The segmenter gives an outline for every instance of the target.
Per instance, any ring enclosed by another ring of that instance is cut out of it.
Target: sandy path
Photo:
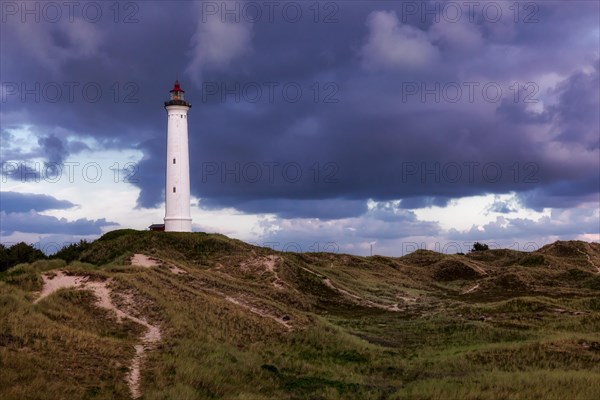
[[[461,294],[466,294],[471,293],[478,289],[480,286],[480,284],[478,283],[472,287],[462,292]]]
[[[287,288],[297,291],[280,278],[277,271],[277,263],[281,261],[281,257],[274,255],[269,255],[269,256],[254,258],[244,261],[239,264],[240,270],[246,273],[258,274],[260,277],[266,273],[274,277],[271,285],[280,290]],[[220,269],[218,266],[216,269]]]
[[[417,298],[413,297],[398,295],[396,295],[397,298],[402,300],[405,302],[410,303],[408,302],[415,303],[417,302]]]
[[[471,261],[465,262],[466,261],[461,259],[460,261],[466,264],[477,271],[478,272],[483,275],[488,275],[488,272],[482,267],[476,263]]]
[[[480,266],[476,264],[471,264],[470,266],[483,275],[488,275],[487,271]]]
[[[269,318],[284,326],[288,331],[292,330],[292,327],[289,321],[275,315],[267,311],[267,310],[256,307],[250,304],[246,301],[240,298],[236,298],[229,296],[225,296],[225,299],[230,302],[239,306],[243,307],[247,309],[251,312],[264,317]]]
[[[340,288],[333,284],[330,278],[319,274],[309,269],[304,267],[299,267],[302,269],[322,279],[324,284],[333,290],[336,291],[346,297],[350,298],[359,302],[369,307],[376,308],[384,309],[390,311],[396,312],[401,311],[397,304],[387,305],[375,303],[369,300],[363,298],[344,289]]]
[[[330,278],[326,277],[323,279],[323,283],[330,288],[345,296],[355,300],[369,307],[382,309],[395,312],[401,311],[397,304],[388,305],[376,303],[372,301],[366,299],[334,285]]]
[[[586,256],[588,263],[597,269],[597,274],[600,274],[600,266],[596,266],[592,261],[590,255],[578,249],[577,250],[578,252]]]
[[[351,293],[345,290],[334,285],[330,279],[331,278],[324,278],[323,283],[328,287],[347,297],[349,297],[358,300],[364,300],[359,296]]]
[[[150,349],[152,345],[160,341],[161,339],[161,332],[159,327],[154,325],[149,324],[146,320],[137,318],[127,314],[127,317],[147,328],[145,333],[142,338],[142,343],[134,346],[136,353],[132,361],[131,367],[129,372],[126,376],[126,380],[130,389],[131,395],[134,399],[141,397],[140,383],[141,379],[141,366],[145,351]]]
[[[231,303],[241,307],[253,313],[262,317],[269,318],[284,326],[289,331],[294,330],[289,316],[279,316],[267,309],[268,308],[254,305],[246,298],[250,297],[240,292],[233,294],[227,294],[215,288],[203,287],[201,290],[205,291],[222,298]],[[256,301],[260,301],[258,298]]]
[[[127,311],[119,308],[112,302],[111,295],[111,290],[108,286],[112,280],[100,281],[89,281],[89,277],[73,276],[65,275],[63,271],[58,271],[53,277],[47,274],[43,275],[44,284],[40,296],[36,299],[34,303],[38,302],[44,298],[61,289],[68,288],[74,288],[78,290],[91,290],[96,297],[96,306],[106,309],[115,313],[119,322],[126,318],[131,320],[146,327],[146,331],[141,340],[141,344],[135,346],[136,353],[134,357],[129,371],[125,378],[128,384],[133,399],[141,397],[140,385],[141,375],[141,366],[144,354],[152,345],[160,341],[161,337],[161,332],[159,326],[148,323],[145,319],[136,317]]]
[[[279,276],[276,270],[276,263],[280,258],[274,255],[266,256],[264,263],[265,268],[275,277],[275,281],[273,281],[272,285],[278,289],[283,289],[286,284]]]
[[[307,268],[300,266],[301,269],[314,275],[320,278],[323,278],[323,276]]]

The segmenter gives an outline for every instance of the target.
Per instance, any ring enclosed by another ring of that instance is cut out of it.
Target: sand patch
[[[161,265],[165,265],[172,273],[177,274],[187,274],[187,272],[181,268],[171,263],[166,262],[152,257],[147,256],[143,254],[135,254],[131,257],[130,262],[132,266],[140,266],[146,268],[157,267]]]
[[[158,261],[143,254],[134,254],[131,259],[130,261],[131,265],[135,266],[139,266],[147,268],[158,266],[160,265]]]
[[[170,264],[168,267],[172,273],[177,274],[187,274],[187,271],[184,270],[176,266]]]
[[[44,275],[43,278],[44,282],[42,290],[39,297],[33,302],[36,303],[53,293],[61,289],[74,287],[79,288],[85,283],[87,282],[87,277],[65,275],[62,271],[58,271],[51,279],[48,275]]]

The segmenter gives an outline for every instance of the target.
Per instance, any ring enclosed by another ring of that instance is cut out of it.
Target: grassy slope
[[[398,399],[403,398],[594,399],[600,396],[600,278],[594,265],[600,265],[600,245],[581,242],[557,242],[530,254],[501,249],[459,256],[418,251],[402,258],[366,257],[320,253],[279,253],[217,235],[114,231],[94,243],[69,265],[57,259],[18,266],[0,275],[0,399],[94,398],[129,398],[124,378],[142,327],[134,323],[117,324],[113,315],[95,307],[92,293],[65,289],[33,305],[43,271],[59,269],[100,278],[112,277],[114,292],[127,291],[134,294],[147,318],[162,325],[163,339],[157,348],[149,352],[142,371],[142,391],[146,399],[193,399],[216,398],[241,399]],[[181,267],[189,273],[175,276],[164,266],[148,269],[126,265],[132,253],[144,253]],[[226,300],[226,296],[238,298],[274,317],[264,318]],[[276,256],[276,271],[283,290],[275,287],[276,277],[263,266],[267,256]],[[293,328],[290,332],[273,318],[288,318]],[[384,309],[395,304],[400,311],[392,312]]]

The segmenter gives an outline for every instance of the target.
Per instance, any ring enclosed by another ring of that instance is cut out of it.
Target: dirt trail
[[[600,274],[600,265],[595,265],[592,261],[590,255],[578,249],[577,250],[578,252],[586,256],[588,263],[597,269],[597,274]]]
[[[476,264],[472,264],[471,267],[475,269],[477,271],[483,275],[488,275],[487,271],[480,266]]]
[[[300,266],[301,269],[314,275],[321,278],[323,278],[325,277],[307,268]]]
[[[474,269],[478,272],[483,275],[488,275],[488,272],[482,267],[476,263],[474,262],[469,261],[465,262],[465,260],[461,260],[461,262],[465,263],[470,267]]]
[[[271,284],[278,289],[284,289],[286,286],[291,289],[295,289],[287,284],[278,274],[277,269],[277,263],[281,261],[281,257],[274,255],[270,255],[265,257],[253,258],[243,262],[239,266],[241,270],[248,273],[252,273],[260,275],[267,273],[275,277]]]
[[[347,297],[355,300],[369,307],[382,309],[395,312],[401,311],[397,304],[386,305],[384,304],[379,304],[352,293],[333,284],[330,278],[325,277],[323,281],[324,284],[330,288]]]
[[[186,271],[170,263],[165,262],[161,260],[147,256],[143,254],[135,254],[131,257],[130,262],[132,266],[140,266],[146,268],[156,267],[162,265],[167,266],[172,273],[177,274],[186,274]]]
[[[364,299],[357,295],[351,293],[345,290],[334,285],[330,279],[331,278],[324,278],[323,283],[328,287],[347,297],[349,297],[358,300],[364,300]]]
[[[125,378],[130,390],[133,399],[141,397],[140,385],[141,375],[141,366],[144,354],[153,345],[161,340],[161,332],[159,326],[151,324],[143,318],[139,318],[133,315],[129,311],[116,307],[111,298],[111,290],[108,286],[112,280],[100,281],[90,281],[88,277],[66,275],[63,271],[59,271],[53,275],[44,274],[43,279],[44,283],[40,296],[36,299],[34,303],[38,302],[44,298],[61,289],[66,288],[74,288],[78,290],[91,290],[97,299],[95,304],[99,307],[114,312],[119,323],[126,318],[146,327],[146,331],[141,339],[141,343],[135,346],[136,353],[132,361],[130,369]],[[128,303],[133,303],[132,298]]]
[[[222,298],[229,302],[241,307],[249,311],[262,317],[269,318],[284,326],[289,331],[293,330],[292,322],[290,317],[285,315],[283,316],[278,315],[264,306],[256,305],[260,300],[242,292],[238,291],[234,293],[225,293],[222,291],[215,288],[203,287],[200,289]]]
[[[274,286],[279,289],[283,289],[286,284],[279,276],[276,270],[276,262],[280,260],[280,258],[276,256],[272,255],[267,257],[264,263],[264,265],[269,272],[275,277],[275,281],[273,281],[273,286]]]
[[[470,288],[462,292],[461,294],[466,294],[471,293],[477,290],[480,286],[480,285],[478,282],[477,284]]]
[[[145,319],[141,319],[127,314],[126,317],[146,327],[146,331],[142,338],[142,343],[134,346],[136,353],[132,361],[130,372],[126,375],[126,380],[130,389],[131,395],[134,399],[141,397],[140,385],[141,377],[141,366],[145,351],[151,349],[152,345],[160,341],[161,339],[161,332],[158,326],[149,324]]]
[[[284,326],[288,331],[292,331],[292,327],[289,321],[289,317],[279,317],[270,312],[264,308],[261,308],[254,306],[244,299],[240,297],[235,298],[230,296],[225,296],[226,300],[232,303],[247,309],[251,312],[264,317],[269,318]]]
[[[369,307],[378,308],[396,312],[401,311],[397,304],[386,305],[373,302],[339,287],[334,284],[331,279],[323,275],[317,273],[309,269],[304,267],[299,267],[302,269],[322,279],[324,284],[331,289],[341,294],[346,297],[350,298],[359,302]]]
[[[396,297],[397,298],[402,300],[407,303],[415,303],[417,302],[417,298],[408,296],[404,296],[399,294],[397,294]]]

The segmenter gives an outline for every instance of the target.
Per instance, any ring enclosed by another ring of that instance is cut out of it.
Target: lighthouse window
[[[177,159],[173,158],[173,164],[176,164],[176,160]]]
[[[173,193],[176,193],[176,187],[173,187]]]

